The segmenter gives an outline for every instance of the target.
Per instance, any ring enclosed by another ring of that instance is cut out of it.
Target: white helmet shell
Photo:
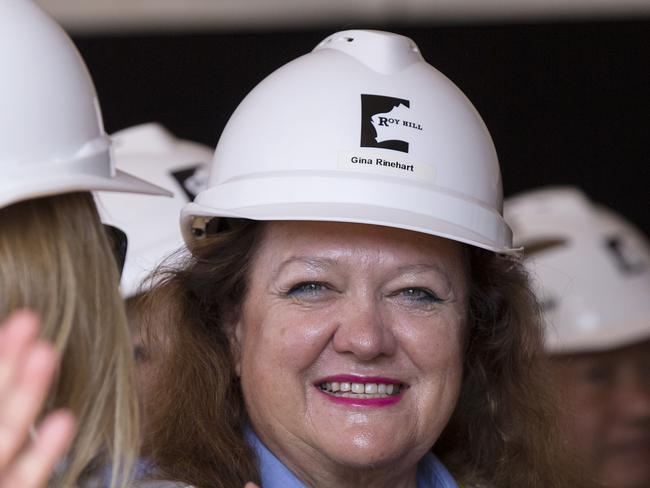
[[[214,151],[209,147],[195,142],[177,139],[158,124],[151,123],[127,128],[112,135],[117,167],[173,191],[173,199],[162,199],[146,195],[134,195],[119,193],[97,192],[96,197],[97,205],[103,222],[119,228],[127,234],[128,246],[120,289],[125,298],[131,297],[146,289],[149,284],[142,282],[163,259],[184,245],[178,224],[181,208],[207,186],[209,163]]]
[[[166,194],[162,189],[115,170],[111,161],[110,141],[103,129],[100,111],[93,83],[77,50],[65,32],[30,0],[1,0],[0,5],[0,55],[3,67],[0,83],[0,208],[28,199],[67,192],[101,190]]]
[[[633,226],[611,211],[593,204],[583,193],[574,188],[554,187],[529,192],[507,199],[505,205],[505,217],[513,229],[515,243],[526,247],[526,262],[544,310],[547,327],[546,348],[549,353],[566,353],[608,350],[650,338],[650,243]]]
[[[215,152],[209,188],[183,210],[183,233],[188,242],[193,239],[192,226],[212,217],[237,217],[258,220],[306,220],[355,222],[395,227],[441,236],[497,252],[512,252],[511,232],[502,217],[502,191],[499,164],[490,135],[472,104],[452,82],[424,61],[414,41],[400,35],[375,31],[342,31],[327,38],[311,52],[276,70],[249,93],[228,121]]]

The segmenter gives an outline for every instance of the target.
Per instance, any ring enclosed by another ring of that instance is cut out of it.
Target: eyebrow
[[[337,264],[337,260],[330,258],[313,258],[302,256],[292,256],[280,263],[273,274],[273,279],[277,279],[277,278],[285,268],[292,264],[296,263],[306,265],[309,270],[323,270]]]
[[[273,276],[275,280],[285,268],[295,263],[306,265],[309,270],[323,270],[338,264],[338,260],[331,258],[315,258],[303,256],[292,256],[283,261],[274,272]],[[395,276],[407,274],[420,274],[428,272],[434,272],[442,277],[445,281],[447,286],[451,288],[451,279],[447,271],[444,267],[437,264],[412,264],[398,267]]]
[[[444,279],[446,286],[451,289],[452,287],[452,281],[451,277],[449,273],[445,267],[438,264],[415,264],[411,265],[399,266],[396,275],[413,274],[420,274],[430,272],[434,272]]]

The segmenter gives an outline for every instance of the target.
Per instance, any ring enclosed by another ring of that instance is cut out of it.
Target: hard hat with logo
[[[142,281],[163,259],[184,244],[178,224],[180,212],[183,206],[194,198],[197,193],[206,187],[208,176],[208,168],[213,152],[211,148],[195,142],[177,139],[160,125],[151,123],[124,129],[112,135],[117,167],[172,191],[175,197],[162,199],[146,195],[100,192],[96,194],[97,205],[103,222],[119,228],[128,235],[128,247],[121,282],[121,291],[125,298],[133,296],[149,285]]]
[[[110,152],[110,141],[103,129],[101,115],[93,83],[77,50],[65,32],[30,0],[1,0],[0,5],[0,58],[2,62],[2,74],[0,78],[0,208],[28,199],[75,191],[103,190],[165,194],[164,190],[116,170],[113,165]]]
[[[392,33],[373,31],[342,31],[327,38],[312,51],[275,71],[248,94],[229,120],[216,149],[208,188],[183,210],[183,233],[188,242],[202,233],[208,220],[215,217],[235,217],[259,220],[307,220],[353,222],[395,227],[441,236],[497,252],[512,252],[511,233],[502,216],[502,192],[499,166],[492,140],[479,114],[460,90],[424,60],[413,40]]]
[[[549,353],[585,352],[612,349],[650,338],[650,243],[640,232],[614,212],[594,204],[578,189],[567,187],[553,187],[520,194],[505,201],[505,215],[514,232],[515,243],[526,248],[526,261],[543,307],[547,325],[546,348]]]

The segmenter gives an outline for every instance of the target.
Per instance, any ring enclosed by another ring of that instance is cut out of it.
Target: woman
[[[550,411],[543,387],[545,372],[541,355],[541,334],[533,297],[512,247],[510,231],[501,216],[501,181],[495,150],[483,122],[461,91],[423,60],[412,40],[384,32],[348,31],[331,35],[312,52],[284,66],[260,83],[241,104],[224,130],[216,150],[209,188],[183,210],[183,230],[192,254],[183,269],[168,272],[164,281],[147,297],[153,310],[164,311],[177,327],[165,332],[171,340],[167,364],[157,379],[159,414],[152,458],[161,475],[203,487],[239,487],[252,480],[265,487],[316,486],[459,487],[584,486],[566,467],[554,438]]]
[[[60,359],[56,376],[42,409],[35,394],[30,396],[29,411],[43,414],[64,407],[75,417],[78,426],[70,451],[60,463],[49,481],[50,486],[69,487],[87,483],[91,486],[93,477],[107,461],[113,460],[113,487],[125,486],[133,459],[139,447],[137,405],[132,381],[130,340],[123,306],[118,290],[119,272],[115,258],[123,261],[126,242],[119,231],[102,227],[90,191],[97,190],[155,193],[162,194],[163,190],[114,169],[110,154],[110,142],[101,125],[101,116],[93,84],[79,55],[67,35],[29,0],[7,0],[0,3],[0,56],[3,66],[0,95],[0,253],[0,319],[4,320],[15,310],[29,308],[41,316],[40,339],[52,343]],[[40,376],[43,386],[53,369],[53,361],[51,357]],[[19,321],[30,334],[36,334],[33,319]],[[60,433],[60,446],[70,433],[69,423]],[[6,477],[9,470],[4,468],[1,476]],[[20,435],[28,426],[23,422]]]
[[[552,379],[560,407],[560,420],[568,446],[593,477],[610,488],[641,488],[650,486],[650,342],[650,244],[645,236],[617,214],[592,202],[577,188],[552,187],[525,192],[506,201],[505,214],[515,233],[515,240],[528,248],[526,264],[536,279],[547,326],[545,348],[552,361]]]

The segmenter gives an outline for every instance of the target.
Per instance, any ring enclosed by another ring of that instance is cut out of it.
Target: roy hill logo
[[[418,123],[410,120],[410,101],[397,98],[379,95],[361,94],[362,117],[361,124],[361,147],[369,147],[390,149],[409,153],[409,140],[414,131],[421,131],[423,127]]]

